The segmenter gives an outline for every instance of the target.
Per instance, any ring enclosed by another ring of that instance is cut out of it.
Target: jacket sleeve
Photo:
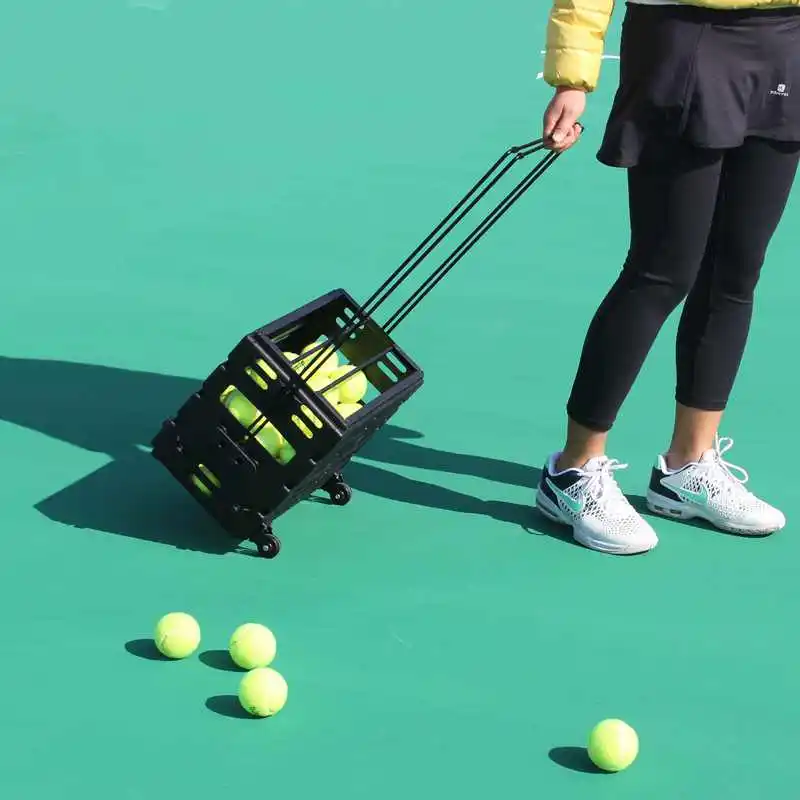
[[[596,88],[599,77],[605,38],[610,22],[614,6],[614,0],[554,0],[547,28],[547,40],[544,71],[544,80],[552,86],[563,86],[583,89],[590,92]]]

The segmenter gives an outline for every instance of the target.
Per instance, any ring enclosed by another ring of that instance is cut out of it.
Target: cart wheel
[[[281,547],[280,539],[269,530],[258,537],[255,543],[259,556],[268,559],[273,559],[279,554]]]
[[[348,485],[342,482],[337,482],[330,485],[329,490],[329,495],[332,503],[337,506],[343,506],[348,504],[352,497],[352,490]]]

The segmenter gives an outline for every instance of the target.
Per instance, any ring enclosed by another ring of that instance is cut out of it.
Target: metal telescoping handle
[[[362,314],[357,315],[335,336],[325,340],[307,353],[304,358],[318,354],[306,363],[299,374],[306,381],[321,367],[330,350],[337,350],[348,337],[366,322],[412,274],[422,262],[517,162],[532,154],[546,149],[545,139],[540,139],[508,149],[477,182],[447,215],[365,302],[362,307]],[[407,300],[398,307],[385,323],[384,330],[388,333],[393,331],[484,235],[544,173],[560,156],[560,152],[548,151],[542,159],[517,185],[473,230]],[[321,391],[325,392],[349,378],[347,374],[338,378]],[[386,354],[382,353],[369,360],[369,364],[376,362]]]

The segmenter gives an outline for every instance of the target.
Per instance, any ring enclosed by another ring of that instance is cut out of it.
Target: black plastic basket
[[[519,159],[545,149],[542,139],[507,150],[461,201],[362,306],[340,288],[245,336],[172,418],[165,421],[153,441],[153,455],[190,492],[230,535],[253,542],[261,555],[270,558],[279,554],[280,542],[273,530],[274,520],[318,490],[326,491],[335,505],[345,505],[352,495],[342,473],[350,459],[423,383],[423,371],[393,340],[391,333],[485,233],[559,156],[549,151],[536,166],[381,326],[373,315],[441,241]],[[344,417],[326,397],[357,373],[365,376],[371,392],[358,410]],[[332,349],[349,364],[350,373],[330,381],[314,382]],[[246,420],[232,413],[226,402],[234,392],[242,408],[249,409]],[[271,429],[284,444],[279,452],[261,443]],[[312,343],[318,343],[299,358],[295,355]]]

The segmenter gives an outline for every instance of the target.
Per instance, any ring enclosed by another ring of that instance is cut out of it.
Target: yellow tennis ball
[[[260,445],[272,456],[277,457],[285,442],[284,438],[281,434],[271,423],[267,423],[255,436]]]
[[[330,383],[346,375],[351,376],[335,387],[339,393],[339,402],[343,404],[348,404],[360,402],[367,392],[368,384],[366,377],[363,372],[357,370],[353,367],[349,365],[344,365],[333,370],[329,376]]]
[[[224,404],[231,393],[235,391],[236,387],[230,384],[222,393],[220,396],[220,401]]]
[[[326,375],[328,374],[339,366],[339,360],[338,355],[331,344],[324,351],[321,349],[314,353],[303,359],[304,365],[313,364],[315,370]],[[320,341],[309,344],[301,350],[301,355],[308,353],[316,348],[320,347],[321,343]]]
[[[201,639],[200,627],[196,620],[189,614],[182,612],[172,612],[162,617],[158,622],[155,629],[154,640],[155,646],[164,656],[174,659],[184,658],[192,654],[198,647]]]
[[[588,745],[588,753],[591,760],[598,768],[608,772],[616,772],[621,771],[629,767],[637,757],[639,748],[638,736],[634,729],[621,720],[615,719],[608,719],[599,723],[590,733]]]
[[[214,473],[202,464],[198,464],[197,468],[206,478],[210,482],[214,488],[218,488],[222,485]],[[196,487],[204,494],[209,495],[212,493],[212,489],[209,488],[207,484],[203,482],[201,478],[195,474],[193,474],[190,479]]]
[[[242,707],[253,716],[264,717],[272,716],[281,711],[287,701],[288,691],[287,683],[280,673],[269,667],[255,669],[247,673],[242,679],[239,687],[238,696]]]
[[[360,410],[363,406],[359,403],[339,403],[336,407],[337,412],[344,418],[346,419]]]
[[[228,410],[244,427],[249,428],[261,414],[258,410],[248,399],[242,392],[235,388],[232,392],[228,393],[225,399],[225,405]]]
[[[315,392],[320,393],[331,381],[328,374],[324,374],[320,371],[312,375],[308,380],[309,387]],[[340,401],[339,388],[338,386],[324,393],[324,397],[330,403],[335,406]]]
[[[266,389],[268,385],[266,380],[258,372],[252,368],[248,367],[245,371],[248,376],[262,389]],[[268,365],[266,361],[262,359],[258,359],[256,363],[267,376],[273,380],[277,379],[277,373]]]
[[[257,623],[245,623],[237,628],[232,635],[229,644],[230,655],[235,664],[244,670],[266,667],[274,660],[277,649],[276,639],[273,633],[265,626]]]
[[[296,455],[296,450],[289,442],[285,442],[278,453],[277,460],[284,465],[289,463]]]
[[[306,405],[301,405],[302,415],[292,415],[291,419],[301,432],[309,439],[313,437],[313,433],[311,429],[308,425],[308,419],[310,419],[314,426],[320,430],[322,427],[322,423],[317,415],[312,412]]]

